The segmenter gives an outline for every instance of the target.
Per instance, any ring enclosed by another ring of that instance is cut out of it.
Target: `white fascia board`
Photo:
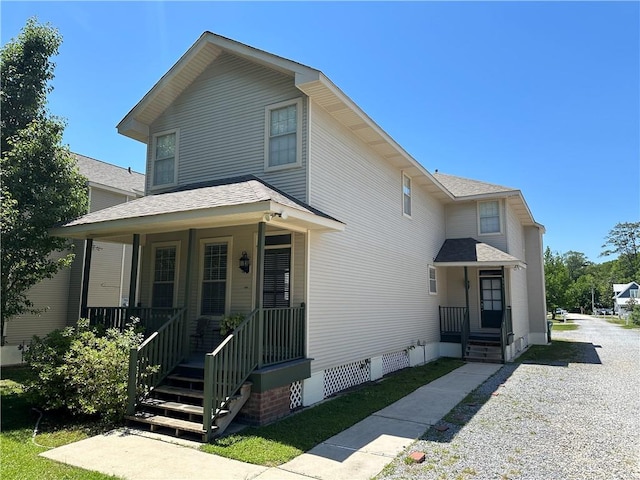
[[[433,262],[433,265],[437,267],[478,267],[482,268],[509,267],[517,267],[525,269],[527,268],[527,264],[525,262],[518,260],[512,260],[514,261],[494,262]]]
[[[357,115],[367,126],[373,130],[386,142],[402,157],[408,162],[411,168],[415,168],[419,173],[430,181],[448,197],[452,199],[454,198],[452,194],[426,170],[426,168],[417,161],[372,119],[336,85],[320,71],[314,71],[318,73],[310,76],[302,75],[296,75],[295,85],[306,94],[304,90],[304,84],[309,83],[320,82],[334,97]]]
[[[139,197],[143,196],[142,192],[135,190],[124,190],[119,188],[96,182],[88,181],[87,184],[90,187],[122,195],[129,197]]]
[[[132,110],[117,126],[118,133],[141,142],[147,144],[149,136],[149,126],[144,124],[136,119],[128,116],[134,111]]]
[[[285,213],[288,218],[284,221],[280,216],[276,216],[269,222],[284,228],[296,229],[296,223],[303,224],[297,229],[303,233],[307,230],[320,230],[345,231],[345,224],[339,221],[324,217],[310,212],[306,212],[295,208],[287,207],[276,202],[272,202],[271,212],[281,215]]]

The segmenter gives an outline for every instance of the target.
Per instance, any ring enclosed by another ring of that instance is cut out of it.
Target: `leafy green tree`
[[[59,32],[49,25],[39,25],[35,19],[30,19],[17,38],[4,45],[0,51],[1,146],[0,167],[0,203],[2,246],[1,253],[2,269],[0,299],[2,333],[6,321],[20,314],[37,311],[28,296],[28,289],[44,279],[53,277],[61,268],[69,266],[73,258],[68,240],[48,236],[48,229],[58,223],[72,219],[86,213],[88,204],[85,178],[81,176],[68,149],[61,145],[64,123],[60,119],[50,116],[46,110],[47,94],[52,90],[48,83],[53,77],[54,65],[50,58],[57,53],[62,40]]]
[[[586,273],[587,268],[591,266],[592,264],[583,253],[575,251],[569,251],[562,255],[562,259],[568,270],[569,276],[572,281],[576,281],[578,278]]]
[[[617,224],[608,234],[602,247],[604,249],[600,256],[606,256],[618,253],[619,273],[618,283],[623,283],[631,281],[637,281],[640,276],[640,222],[622,222]]]
[[[545,277],[547,305],[551,310],[553,318],[555,318],[555,312],[556,308],[567,306],[567,293],[571,283],[568,269],[562,258],[559,254],[553,254],[548,246],[544,254],[544,261]]]

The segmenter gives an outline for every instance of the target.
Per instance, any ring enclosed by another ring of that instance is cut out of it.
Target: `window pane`
[[[201,314],[206,315],[224,315],[225,311],[226,287],[226,282],[203,282],[202,291]]]
[[[156,160],[154,167],[154,185],[159,185],[173,183],[174,181],[174,158],[166,158],[168,159]]]
[[[173,307],[173,296],[174,283],[156,283],[153,285],[152,300],[152,307],[160,308],[161,307]]]
[[[227,243],[221,244],[206,244],[204,250],[204,260],[203,281],[216,280],[226,280],[227,264]]]
[[[484,202],[479,204],[480,224],[480,233],[500,233],[500,219],[499,202]]]
[[[411,179],[407,176],[403,174],[403,212],[407,215],[411,215]]]
[[[159,282],[173,282],[175,275],[175,269],[176,251],[175,247],[165,247],[163,248],[157,248],[155,254],[154,277],[154,281]]]
[[[265,251],[264,268],[263,303],[265,308],[284,308],[289,307],[290,291],[290,248],[284,248],[280,249],[270,249]]]
[[[296,163],[297,157],[297,105],[290,105],[270,112],[269,139],[269,166],[275,166]]]
[[[175,153],[175,133],[171,133],[169,134],[156,137],[156,151],[155,158],[156,160],[165,158],[174,157]]]

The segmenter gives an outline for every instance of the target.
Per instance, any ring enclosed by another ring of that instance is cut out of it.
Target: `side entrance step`
[[[479,341],[470,340],[466,348],[464,355],[464,360],[471,362],[499,363],[503,363],[502,356],[502,351],[500,342]]]
[[[204,369],[190,366],[180,366],[171,375],[167,376],[163,383],[154,389],[148,398],[141,402],[137,407],[135,414],[125,417],[129,422],[148,425],[151,431],[173,435],[177,437],[188,435],[197,438],[201,441],[205,441],[206,433],[203,428]],[[218,417],[213,428],[216,436],[221,434],[229,425],[246,402],[251,394],[251,384],[247,382],[240,389],[238,394],[230,398],[227,407],[222,410],[218,409]]]

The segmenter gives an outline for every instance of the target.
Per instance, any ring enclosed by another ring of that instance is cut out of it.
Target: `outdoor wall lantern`
[[[245,273],[249,273],[250,269],[250,261],[246,251],[243,251],[242,254],[241,258],[239,260],[239,268]]]

